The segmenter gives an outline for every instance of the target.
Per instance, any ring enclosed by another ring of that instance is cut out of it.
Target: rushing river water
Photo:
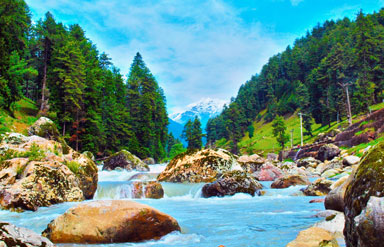
[[[270,182],[263,182],[265,192],[264,196],[254,197],[244,194],[238,194],[230,197],[205,199],[200,197],[203,184],[182,184],[162,183],[166,196],[162,199],[135,199],[135,201],[151,206],[174,217],[182,228],[182,233],[171,233],[159,240],[146,242],[102,245],[115,247],[126,246],[142,247],[147,246],[162,246],[215,247],[222,245],[229,247],[245,246],[276,247],[284,246],[295,238],[300,231],[320,220],[312,216],[324,209],[323,203],[308,203],[315,197],[297,196],[299,190],[304,186],[297,186],[279,190],[270,188]],[[0,211],[0,220],[31,229],[38,233],[42,232],[50,221],[62,214],[68,209],[79,203],[65,203],[45,208],[41,208],[36,212],[17,213],[6,211]],[[139,172],[113,171],[100,171],[98,189],[93,200],[110,199],[129,199],[131,195],[130,178]],[[150,173],[159,173],[164,169],[165,165],[152,165]],[[60,245],[64,246],[75,246],[73,245]]]

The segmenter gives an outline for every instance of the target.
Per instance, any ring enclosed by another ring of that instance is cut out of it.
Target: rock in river
[[[196,150],[188,153],[184,153],[177,156],[170,162],[162,173],[158,177],[158,181],[175,182],[189,182],[193,183],[208,182],[213,182],[223,173],[234,170],[239,170],[243,171],[243,169],[237,161],[237,157],[226,150],[220,149],[216,150],[208,149],[203,150]]]
[[[295,240],[289,243],[288,243],[286,247],[337,247],[339,246],[335,238],[332,236],[330,232],[321,228],[317,227],[311,227],[311,228],[304,230],[300,232]]]
[[[290,186],[299,185],[309,185],[310,183],[308,179],[306,177],[298,175],[287,175],[283,177],[276,180],[271,184],[271,188],[278,188],[276,189],[286,188]]]
[[[153,239],[158,239],[167,234],[174,231],[180,231],[180,228],[176,220],[170,216],[159,211],[149,206],[141,204],[136,202],[124,200],[109,200],[105,201],[95,201],[80,204],[70,209],[65,213],[51,222],[42,234],[47,237],[54,243],[109,243],[136,242]]]
[[[25,228],[21,228],[9,223],[4,222],[0,222],[0,246],[6,246],[11,247],[15,246],[26,247],[54,247],[54,245],[51,241],[46,238],[41,236],[30,230]]]
[[[130,153],[129,151],[125,150],[120,150],[122,151],[116,153],[112,155],[105,161],[102,169],[105,170],[109,170],[107,171],[113,170],[117,168],[121,168],[125,169],[129,171],[133,170],[142,171],[149,171],[149,168],[147,164],[146,164],[136,156]]]
[[[308,187],[302,190],[303,193],[307,196],[322,196],[326,195],[330,192],[333,182],[324,178],[319,178],[308,186]]]
[[[202,189],[202,193],[203,197],[222,197],[228,195],[233,195],[237,193],[245,193],[249,194],[253,196],[258,193],[258,191],[263,187],[260,183],[246,173],[239,171],[232,171],[224,174],[217,180],[211,183],[205,185]]]

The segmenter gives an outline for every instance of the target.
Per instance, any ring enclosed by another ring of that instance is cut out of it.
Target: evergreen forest
[[[361,10],[353,21],[347,18],[335,21],[327,21],[323,24],[319,24],[303,37],[295,41],[292,47],[288,46],[285,51],[270,58],[267,64],[263,66],[261,71],[240,87],[237,97],[231,99],[231,103],[224,107],[222,114],[209,120],[206,129],[208,146],[215,145],[216,140],[225,140],[230,142],[231,151],[237,153],[239,142],[246,132],[253,128],[252,122],[261,118],[260,112],[266,110],[265,120],[270,121],[277,117],[292,114],[299,110],[303,115],[304,125],[307,129],[306,133],[311,134],[311,121],[325,126],[334,121],[340,121],[348,117],[347,98],[347,90],[350,100],[352,114],[361,113],[368,113],[370,105],[382,102],[384,98],[384,9],[366,16]]]
[[[39,109],[39,116],[46,116],[54,121],[70,146],[79,151],[90,151],[100,156],[104,156],[122,149],[128,150],[141,158],[152,157],[160,161],[167,156],[168,131],[167,130],[168,120],[165,97],[155,78],[146,66],[140,53],[136,53],[125,81],[118,68],[114,66],[107,54],[99,52],[95,44],[85,36],[85,32],[79,25],[75,24],[67,26],[55,20],[54,16],[49,12],[34,25],[31,21],[31,15],[27,5],[23,0],[2,0],[0,4],[0,108],[12,115],[15,103],[22,98],[27,98],[35,102]]]

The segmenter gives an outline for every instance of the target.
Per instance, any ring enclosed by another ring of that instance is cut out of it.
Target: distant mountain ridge
[[[222,112],[224,104],[228,101],[218,99],[204,98],[197,102],[191,104],[187,106],[185,111],[177,113],[171,114],[169,118],[178,123],[184,125],[188,120],[193,119],[197,116],[200,120],[202,124],[202,129],[205,130],[206,124],[209,119],[218,115]]]

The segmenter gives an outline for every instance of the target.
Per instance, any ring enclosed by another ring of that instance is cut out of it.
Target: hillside
[[[331,126],[340,118],[345,119],[349,114],[346,109],[348,95],[352,114],[368,114],[370,106],[377,104],[384,99],[384,40],[380,37],[384,36],[384,9],[367,15],[360,11],[354,20],[346,18],[337,21],[331,20],[315,27],[303,37],[297,39],[292,47],[288,46],[285,51],[271,57],[259,73],[255,75],[240,87],[237,95],[219,116],[209,120],[207,126],[207,138],[210,145],[219,139],[221,143],[230,141],[229,149],[236,154],[243,145],[243,137],[249,128],[258,119],[263,119],[265,123],[271,121],[277,116],[285,116],[288,122],[288,128],[294,127],[295,121],[286,116],[294,115],[298,110],[310,117],[317,125],[313,126],[314,130],[322,131],[319,126]],[[269,133],[265,133],[259,136],[263,141]],[[273,150],[273,145],[267,145],[266,149]],[[254,127],[259,128],[257,123]],[[251,146],[256,145],[249,142]]]
[[[11,116],[10,112],[7,111],[0,108],[0,134],[7,132],[16,132],[26,134],[28,127],[32,125],[37,119],[36,114],[37,116],[38,109],[34,102],[26,98],[24,98],[19,101],[15,103],[13,115],[15,116]]]
[[[277,153],[281,150],[276,140],[272,133],[272,122],[265,121],[266,109],[260,113],[262,117],[259,121],[254,121],[252,124],[254,128],[253,138],[250,138],[248,131],[238,144],[241,153],[263,153],[265,154],[270,152]],[[327,133],[335,129],[344,129],[349,126],[346,119],[339,123],[333,122],[329,125],[324,126],[315,123],[312,125],[313,135],[312,137],[308,135],[304,135],[304,144],[310,144],[314,142],[320,133]],[[290,130],[293,130],[293,146],[296,146],[300,144],[300,119],[296,111],[295,113],[285,116],[285,123],[287,127],[287,133],[291,134]],[[352,153],[364,148],[371,144],[360,144],[355,147],[347,148]],[[384,108],[384,103],[381,103],[371,106],[371,112]],[[353,123],[360,121],[366,115],[353,115]],[[228,148],[230,143],[226,142],[223,142],[217,141],[220,146]],[[291,148],[291,142],[289,141],[286,146]],[[380,135],[378,139],[383,138]],[[373,144],[377,142],[376,139]]]

